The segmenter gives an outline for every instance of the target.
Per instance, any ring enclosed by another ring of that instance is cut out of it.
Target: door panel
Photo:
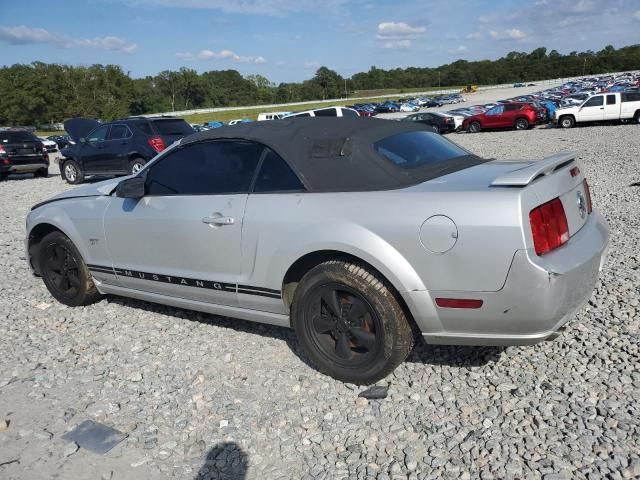
[[[107,170],[105,167],[108,157],[107,149],[105,148],[107,144],[106,140],[108,136],[109,125],[105,125],[97,128],[88,135],[84,146],[81,153],[83,163],[86,172],[101,172]]]
[[[581,121],[589,122],[594,121],[600,121],[604,120],[604,99],[603,95],[597,95],[592,97],[581,107],[579,117]]]
[[[605,101],[604,120],[615,120],[620,118],[620,104],[618,98],[615,94],[606,94],[605,97]]]
[[[233,306],[238,304],[235,288],[241,270],[241,228],[247,194],[231,195],[161,196],[144,197],[140,200],[115,198],[105,214],[104,225],[108,248],[113,260],[113,267],[119,272],[118,281],[122,286],[139,290],[207,302]],[[217,217],[232,219],[232,223],[206,223]]]

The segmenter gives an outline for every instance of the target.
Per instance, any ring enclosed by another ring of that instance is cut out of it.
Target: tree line
[[[541,47],[528,53],[514,51],[497,60],[459,61],[433,68],[408,67],[387,70],[375,67],[347,78],[324,66],[320,67],[312,78],[301,82],[281,83],[277,85],[260,75],[243,76],[235,70],[209,71],[201,73],[184,67],[176,71],[163,71],[153,76],[133,78],[118,65],[75,66],[34,62],[30,64],[17,64],[0,68],[0,125],[38,125],[57,122],[76,116],[84,116],[108,120],[132,115],[203,108],[296,102],[343,97],[359,90],[444,87],[472,84],[485,85],[559,78],[640,69],[640,44],[616,49],[610,45],[599,51],[572,52],[564,54]]]

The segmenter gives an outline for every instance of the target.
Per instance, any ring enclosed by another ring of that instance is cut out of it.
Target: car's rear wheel
[[[339,260],[331,260],[318,265],[305,274],[296,290],[292,306],[292,323],[301,346],[311,362],[322,372],[342,381],[359,384],[371,384],[385,377],[407,358],[413,344],[413,334],[404,312],[392,290],[377,274],[357,264]]]
[[[145,161],[141,158],[135,158],[129,162],[129,173],[132,174],[136,174],[145,165]]]
[[[39,246],[39,267],[44,282],[51,295],[60,302],[68,306],[76,306],[87,305],[95,302],[101,298],[88,269],[78,250],[70,239],[60,232],[52,232],[44,237]]]
[[[529,127],[529,123],[527,119],[523,118],[520,118],[516,120],[515,124],[515,128],[518,130],[527,130]]]
[[[562,116],[560,120],[560,126],[563,128],[570,128],[574,126],[575,122],[574,118],[570,116]]]
[[[468,132],[471,133],[477,133],[481,131],[481,126],[479,122],[475,121],[473,122],[471,122],[468,127]]]
[[[640,111],[637,111],[634,116],[633,119],[633,123],[640,124]]]
[[[48,168],[42,168],[34,172],[34,176],[37,177],[42,177],[47,178],[48,176]]]
[[[68,183],[73,184],[81,184],[84,180],[84,175],[79,165],[73,160],[66,160],[63,165],[62,170],[62,174],[64,178]]]

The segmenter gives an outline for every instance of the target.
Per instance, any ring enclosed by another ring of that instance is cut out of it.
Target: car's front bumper
[[[426,342],[437,344],[493,345],[525,345],[556,337],[557,333],[574,314],[590,297],[596,284],[599,272],[605,259],[609,236],[608,226],[602,216],[593,211],[588,221],[564,246],[543,256],[538,256],[531,250],[518,250],[515,254],[504,287],[495,292],[439,291],[407,293],[408,305],[416,317],[416,308],[432,318],[416,318]],[[459,309],[435,307],[432,300],[436,297],[482,299],[484,304],[478,309]]]

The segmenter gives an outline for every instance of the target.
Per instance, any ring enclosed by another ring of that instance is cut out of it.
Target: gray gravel
[[[631,125],[453,135],[449,137],[479,154],[500,158],[536,158],[562,150],[578,150],[593,192],[595,204],[609,219],[612,235],[609,256],[594,295],[559,339],[532,347],[512,347],[508,349],[417,346],[407,362],[388,378],[389,396],[382,401],[357,398],[361,388],[337,382],[309,368],[288,330],[112,297],[90,307],[70,309],[52,300],[41,280],[29,276],[23,252],[24,219],[30,205],[68,188],[59,177],[11,179],[0,185],[0,326],[0,479],[54,478],[249,478],[253,479],[370,478],[377,479],[640,478],[640,328],[639,285],[640,187],[628,186],[639,181],[640,128]],[[102,422],[130,435],[118,446],[103,457],[63,441],[60,436],[86,419]]]

